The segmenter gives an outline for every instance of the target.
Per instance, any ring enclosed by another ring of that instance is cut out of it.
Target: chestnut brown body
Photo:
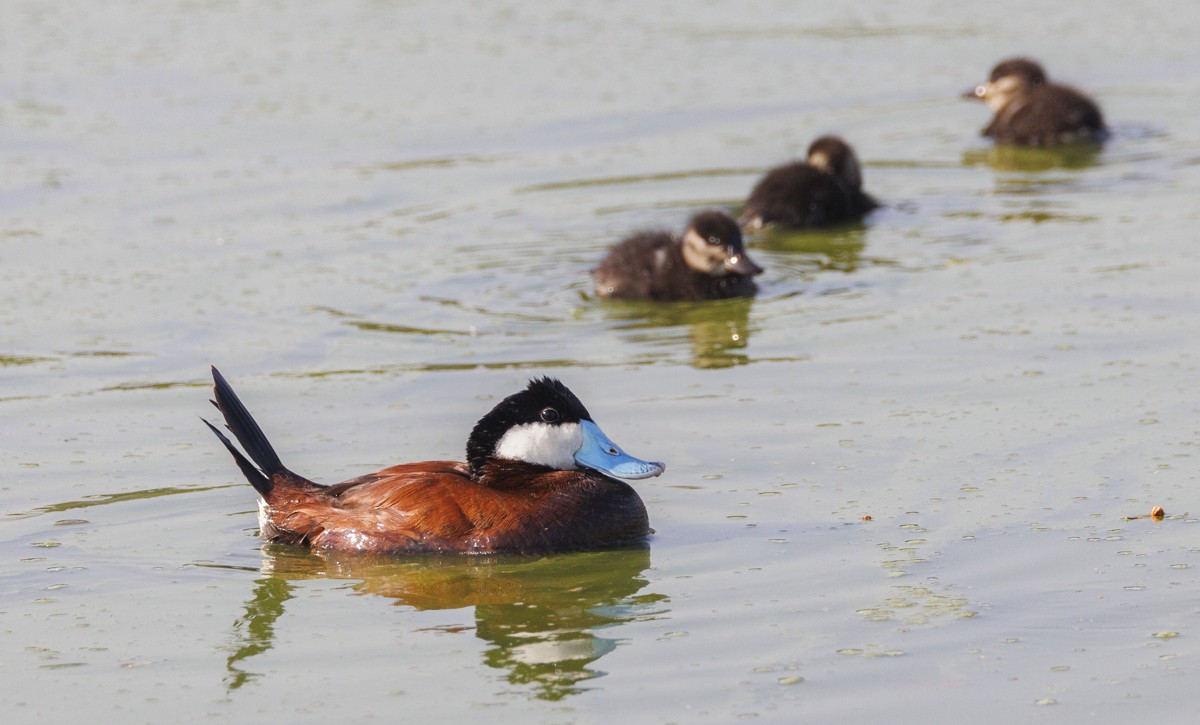
[[[381,553],[424,552],[498,553],[539,553],[607,547],[641,540],[650,533],[647,512],[639,496],[628,484],[594,472],[552,470],[518,461],[491,461],[485,466],[483,480],[472,480],[466,464],[444,460],[396,465],[334,486],[321,486],[285,470],[273,475],[271,492],[263,501],[260,517],[261,535],[270,541],[319,548]]]

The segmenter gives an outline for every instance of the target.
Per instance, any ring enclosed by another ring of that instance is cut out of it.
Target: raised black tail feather
[[[265,500],[272,488],[272,480],[266,476],[234,446],[232,442],[217,428],[205,419],[200,418],[221,441],[233,456],[237,464],[247,479]]]
[[[224,434],[206,420],[205,424],[214,432],[232,454],[246,478],[264,498],[271,492],[272,478],[276,473],[285,472],[285,468],[260,428],[236,395],[229,384],[214,366],[212,370],[214,382],[214,404],[222,414],[229,429],[245,451],[249,458],[241,453]]]

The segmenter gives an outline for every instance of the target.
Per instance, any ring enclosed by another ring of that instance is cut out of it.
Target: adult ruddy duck
[[[222,375],[213,367],[215,403],[245,455],[216,426],[204,421],[223,443],[260,497],[259,524],[264,540],[316,548],[377,553],[434,552],[487,553],[539,553],[597,548],[639,541],[650,533],[645,505],[631,486],[610,476],[637,479],[660,475],[665,469],[664,463],[642,461],[626,454],[602,432],[578,398],[562,383],[549,377],[532,380],[525,389],[504,399],[476,424],[467,442],[467,462],[433,461],[398,465],[330,486],[319,485],[292,472],[284,466],[263,433]]]
[[[1101,141],[1108,135],[1100,109],[1092,100],[1074,88],[1049,82],[1043,68],[1036,62],[1024,57],[1014,57],[1003,61],[995,66],[988,81],[965,93],[964,97],[983,100],[995,114],[992,120],[980,133],[1000,143],[1029,146],[1051,146],[1075,142]]]
[[[822,136],[810,144],[806,159],[771,169],[753,188],[738,220],[749,231],[756,231],[773,224],[799,229],[815,227],[858,219],[878,207],[878,203],[862,190],[862,176],[859,162],[851,146],[837,136]]]
[[[757,289],[752,277],[764,271],[746,253],[741,232],[736,222],[724,212],[712,210],[695,214],[681,238],[664,231],[640,232],[618,243],[592,273],[597,294],[603,297],[665,301],[695,301],[752,296]]]

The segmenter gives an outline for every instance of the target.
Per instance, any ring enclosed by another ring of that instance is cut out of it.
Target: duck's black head
[[[862,185],[861,169],[856,155],[852,147],[838,136],[826,135],[814,140],[807,151],[807,163],[838,178],[851,189],[861,189]]]
[[[992,110],[997,111],[1005,107],[1016,98],[1027,93],[1033,88],[1047,83],[1046,75],[1041,65],[1030,59],[1022,57],[1014,57],[1002,61],[994,67],[988,81],[964,93],[965,97],[984,101]]]
[[[628,456],[600,430],[583,404],[564,384],[552,377],[531,380],[525,389],[506,398],[480,419],[470,434],[467,445],[467,460],[472,477],[478,479],[487,463],[494,459],[519,461],[557,470],[574,470],[583,467],[621,478],[636,479],[659,475],[665,468],[664,464],[644,461]]]
[[[695,271],[715,276],[734,274],[750,276],[759,274],[764,270],[753,262],[746,253],[741,232],[737,222],[726,213],[714,210],[697,213],[690,221],[682,241],[682,255],[688,266]]]

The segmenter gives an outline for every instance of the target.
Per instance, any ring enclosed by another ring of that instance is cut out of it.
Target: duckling
[[[995,114],[991,122],[981,131],[981,135],[993,138],[997,143],[1030,146],[1052,146],[1076,142],[1101,141],[1108,135],[1099,107],[1085,95],[1074,88],[1049,82],[1043,68],[1035,61],[1021,56],[1003,60],[995,66],[988,81],[965,93],[964,97],[983,100]]]
[[[214,402],[245,455],[214,424],[204,421],[222,442],[259,496],[259,521],[262,537],[268,541],[326,549],[381,554],[422,552],[491,553],[540,553],[608,547],[644,540],[650,533],[645,505],[631,486],[614,478],[641,479],[662,474],[664,463],[643,461],[626,454],[602,432],[580,400],[562,382],[547,377],[530,381],[526,388],[502,400],[473,428],[466,446],[466,462],[432,461],[397,465],[328,487],[313,482],[286,469],[263,433],[223,376],[213,367]]]
[[[736,222],[722,211],[710,210],[696,214],[690,221],[682,237],[663,231],[640,232],[618,243],[592,273],[597,294],[602,297],[666,301],[695,301],[753,296],[757,288],[752,277],[764,271],[746,253],[741,232]]]
[[[826,135],[816,139],[809,147],[806,160],[795,162],[772,169],[757,183],[744,205],[739,221],[746,230],[755,231],[772,224],[796,228],[816,227],[857,219],[878,207],[878,203],[862,190],[862,177],[860,165],[852,147],[839,137]]]

